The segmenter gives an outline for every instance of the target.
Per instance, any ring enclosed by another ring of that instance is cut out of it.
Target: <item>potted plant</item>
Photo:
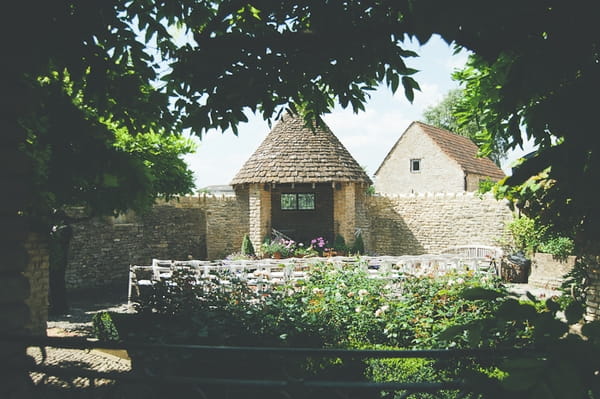
[[[316,250],[311,247],[313,246],[306,246],[305,247],[303,243],[298,243],[298,244],[294,252],[294,256],[299,258],[310,257],[318,256],[319,254]]]
[[[310,248],[314,249],[319,255],[319,256],[323,256],[323,252],[326,251],[327,240],[320,236],[311,240]]]
[[[262,244],[261,251],[264,257],[271,257],[277,259],[293,256],[296,246],[295,242],[293,240],[275,239],[277,240],[270,241],[270,240]]]

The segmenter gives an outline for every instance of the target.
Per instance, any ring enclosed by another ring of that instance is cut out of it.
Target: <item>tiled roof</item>
[[[446,155],[458,163],[463,170],[468,173],[484,175],[494,179],[501,179],[506,176],[501,169],[492,161],[486,157],[477,157],[478,149],[477,145],[467,137],[456,134],[444,129],[432,126],[415,120],[407,129],[405,133],[415,125],[424,133],[428,135],[441,149]],[[401,140],[399,139],[390,152],[392,152]]]
[[[231,182],[232,185],[248,183],[311,183],[334,182],[359,182],[372,183],[368,176],[328,127],[318,129],[314,132],[309,128],[304,126],[304,120],[299,116],[286,114],[277,123],[258,148],[246,162]]]

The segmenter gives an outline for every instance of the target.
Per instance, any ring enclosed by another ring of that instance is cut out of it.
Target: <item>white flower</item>
[[[450,286],[454,285],[455,283],[455,281],[451,279],[452,280],[448,280],[447,285]]]
[[[360,313],[362,310],[363,309],[359,306],[358,305],[355,309],[356,314],[357,313]]]
[[[380,316],[388,310],[389,310],[389,305],[383,305],[374,312],[375,316],[378,317]]]
[[[457,284],[464,284],[465,280],[462,278],[458,278],[456,281]]]
[[[364,289],[360,289],[358,292],[358,295],[362,297],[363,296],[365,296],[369,294],[369,292],[368,291]]]
[[[355,295],[354,292],[351,291],[347,293],[347,296],[350,298],[354,296]]]

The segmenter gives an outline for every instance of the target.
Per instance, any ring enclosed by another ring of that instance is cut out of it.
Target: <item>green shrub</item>
[[[463,299],[459,295],[463,287],[486,288],[500,288],[497,280],[471,274],[453,274],[441,277],[404,277],[399,280],[370,278],[365,263],[359,262],[339,267],[326,263],[314,264],[307,279],[288,285],[275,287],[268,293],[252,291],[245,282],[227,274],[204,280],[201,285],[184,273],[175,273],[172,282],[158,282],[151,293],[135,304],[142,319],[137,333],[128,336],[137,341],[214,345],[288,347],[424,349],[446,347],[446,342],[439,339],[440,332],[457,323],[469,323],[488,316],[501,302]],[[459,368],[454,364],[439,366],[428,360],[380,360],[302,358],[274,359],[256,353],[250,358],[233,359],[209,354],[200,360],[184,354],[144,354],[155,368],[172,368],[182,375],[201,375],[207,378],[249,378],[255,376],[265,379],[282,378],[282,370],[300,378],[322,379],[342,377],[356,381],[411,381],[421,378],[440,382]],[[467,346],[466,339],[454,340],[453,346]]]
[[[557,236],[558,237],[553,237],[543,241],[539,246],[538,251],[550,254],[559,259],[565,259],[574,253],[574,245],[573,240],[567,237]]]
[[[335,251],[342,252],[346,252],[348,249],[344,237],[340,234],[339,234],[335,236],[333,244],[333,248]]]
[[[251,241],[248,234],[245,234],[243,238],[241,249],[241,253],[242,255],[251,256],[255,256],[255,250]]]
[[[432,383],[448,381],[452,380],[444,369],[438,366],[438,364],[435,360],[420,358],[394,358],[390,359],[367,359],[365,373],[369,380],[382,383],[389,382],[414,383],[425,382]],[[409,396],[421,399],[452,399],[460,397],[456,391],[440,391],[432,394],[425,392]],[[377,346],[372,348],[363,348],[366,349],[392,350],[398,348]],[[404,397],[408,394],[405,390],[400,392],[394,392],[394,397]]]
[[[101,341],[120,341],[120,336],[116,326],[115,325],[112,318],[111,313],[107,312],[98,312],[93,316],[92,321],[93,335]]]
[[[363,237],[362,239],[362,234],[359,233],[356,237],[350,249],[350,253],[357,255],[361,255],[365,253],[364,244]]]
[[[520,216],[507,223],[506,228],[511,236],[514,249],[521,251],[527,254],[531,254],[537,249],[546,230],[546,228],[538,226],[537,225],[534,219],[524,216]]]

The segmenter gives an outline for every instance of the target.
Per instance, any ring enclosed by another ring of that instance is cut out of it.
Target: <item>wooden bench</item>
[[[477,272],[497,275],[500,276],[500,261],[503,256],[503,250],[497,247],[481,245],[462,245],[447,248],[440,253],[445,254],[451,254],[456,255],[461,258],[472,260],[474,269]]]

